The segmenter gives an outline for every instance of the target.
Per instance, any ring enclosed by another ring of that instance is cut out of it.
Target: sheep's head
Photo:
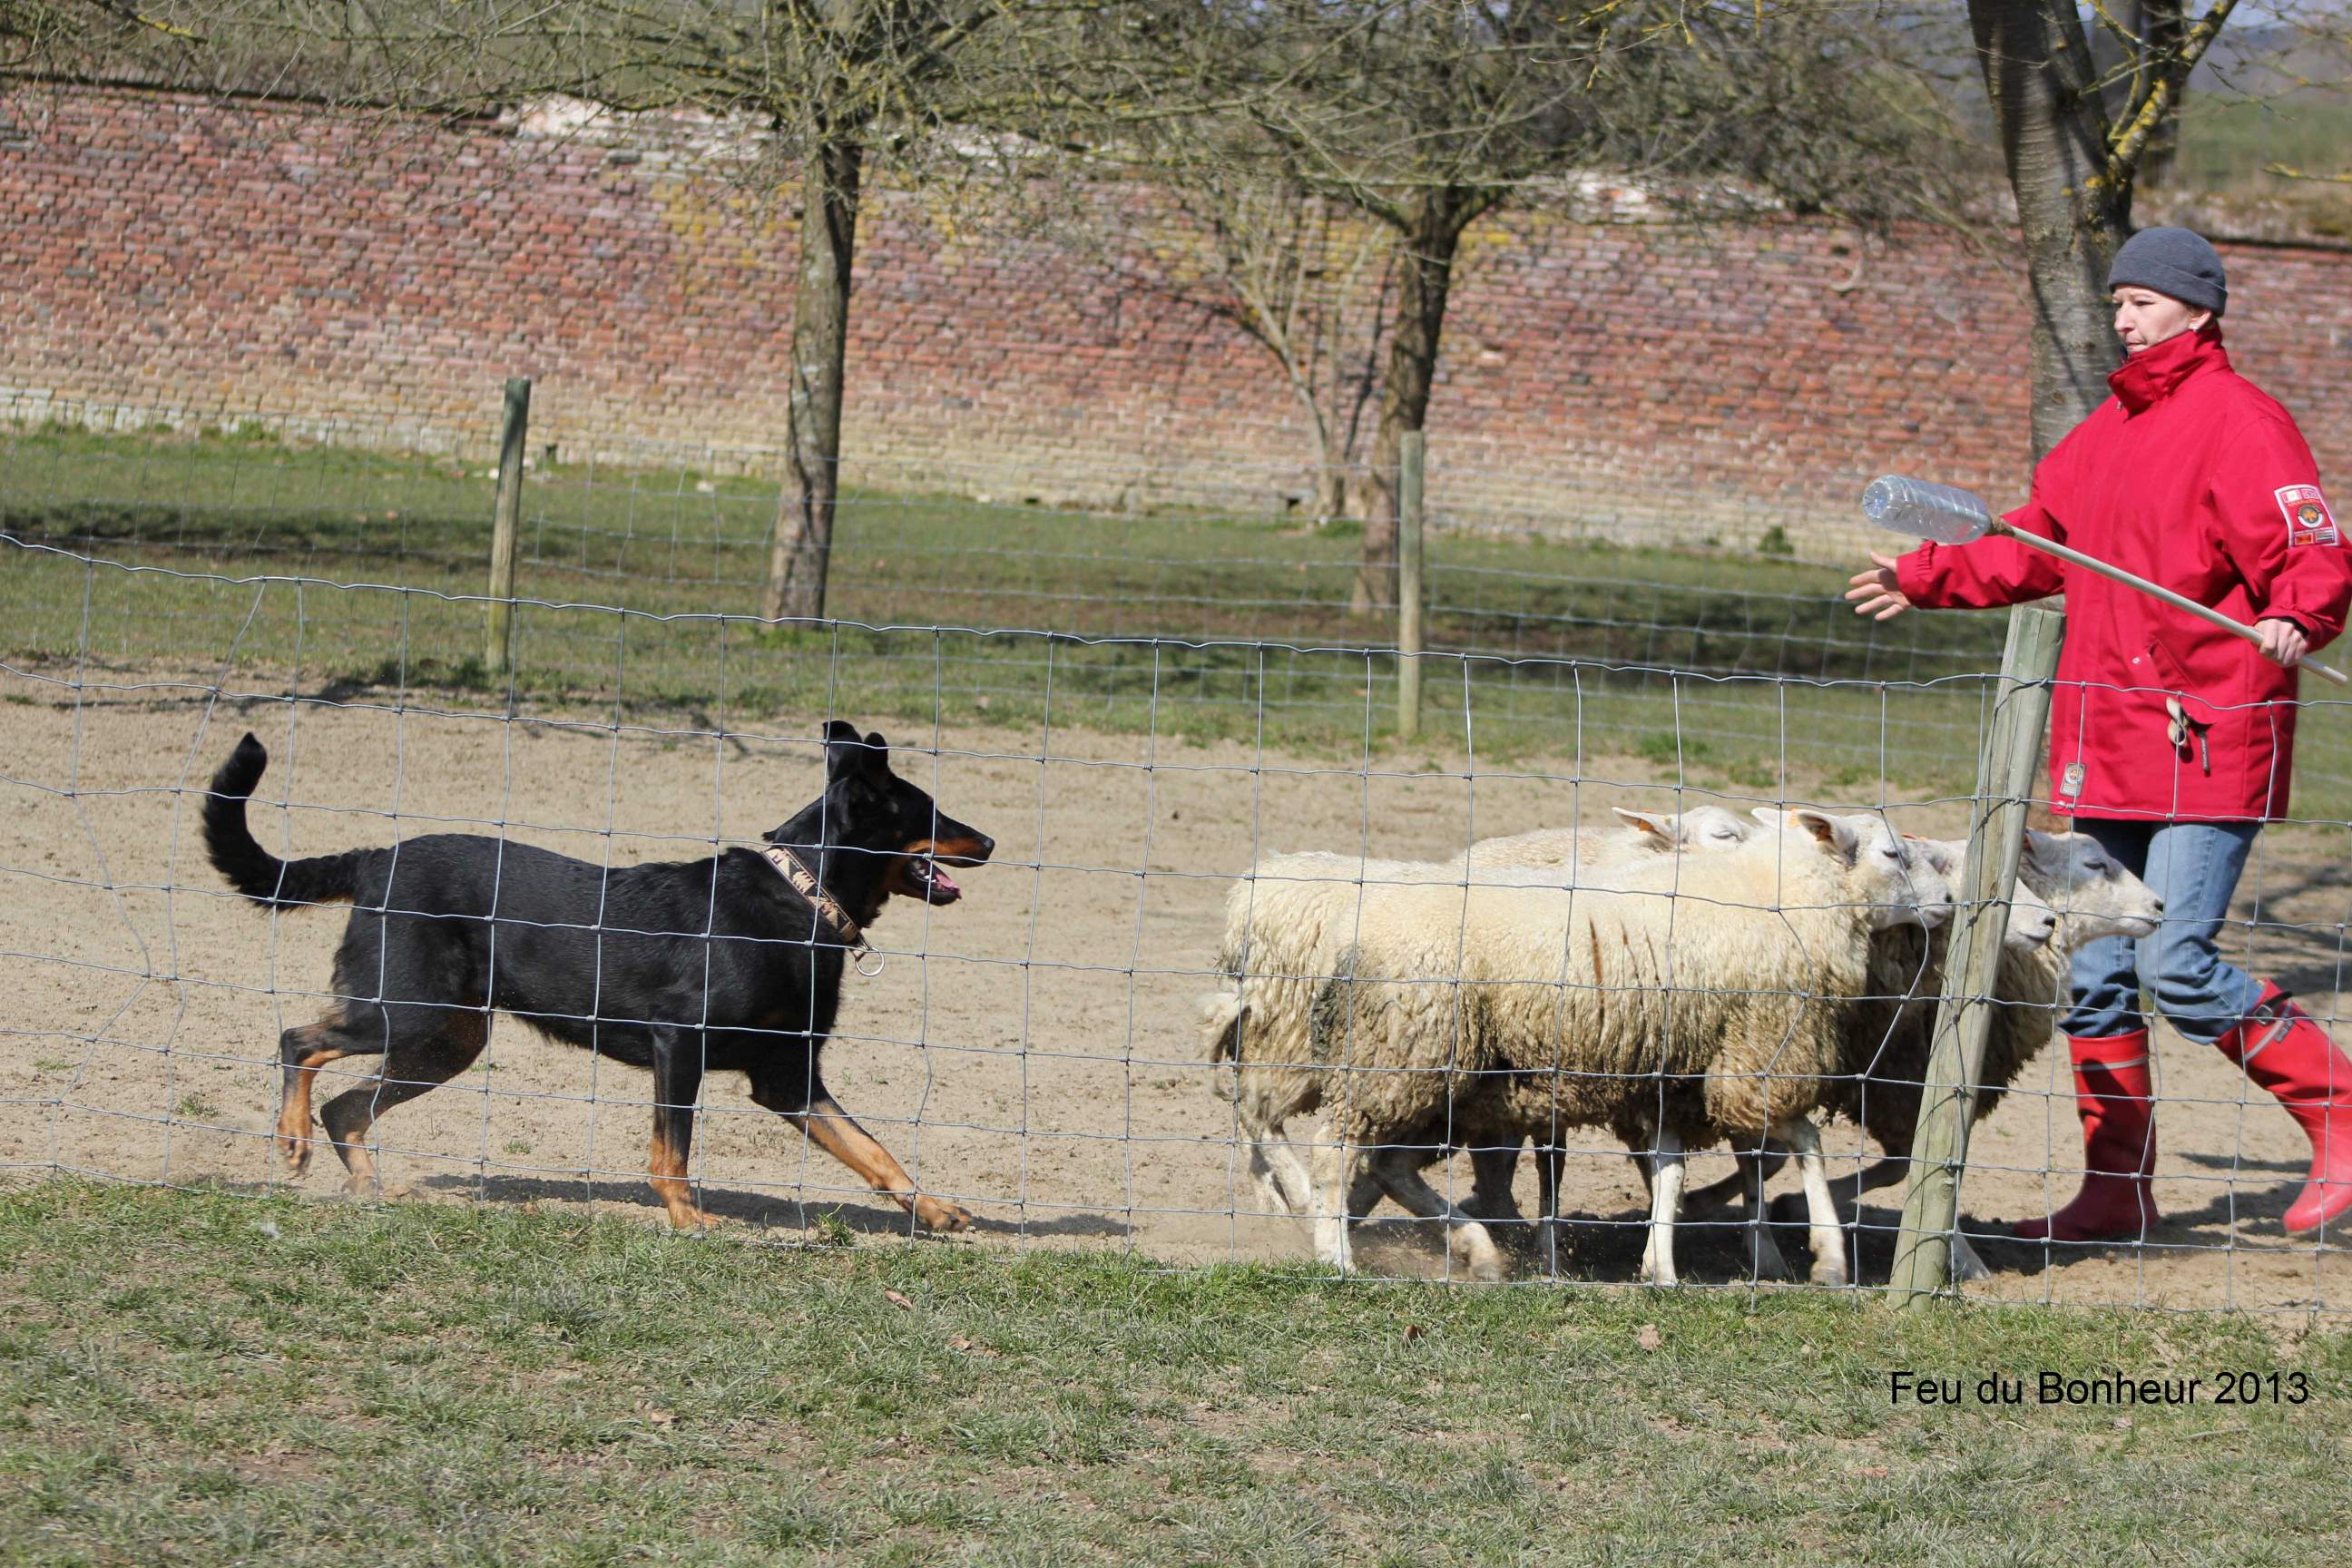
[[[2139,878],[2125,868],[2091,836],[2080,833],[2052,834],[2029,831],[2021,859],[2021,877],[2058,914],[2063,924],[2065,944],[2071,947],[2107,935],[2147,936],[2155,931],[2163,912],[2163,900]]]
[[[2009,920],[2004,934],[2004,945],[2018,951],[2031,951],[2047,946],[2056,936],[2059,930],[2059,916],[2021,880],[2013,887],[2010,903]]]
[[[1705,805],[1678,814],[1645,813],[1621,807],[1612,808],[1634,833],[1653,847],[1662,851],[1685,849],[1704,852],[1732,848],[1759,835],[1760,826],[1724,807]]]
[[[2012,886],[2003,939],[2005,947],[2020,952],[2029,952],[2047,945],[2058,932],[2058,917],[2022,879]],[[1912,848],[1944,876],[1956,896],[1964,892],[1968,846],[1965,840],[1906,839]]]
[[[1760,823],[1806,835],[1848,870],[1850,889],[1857,900],[1869,905],[1874,930],[1916,923],[1933,930],[1950,916],[1951,889],[1946,877],[1879,816],[1868,814],[1843,816],[1802,808],[1783,813],[1759,806],[1752,814]]]

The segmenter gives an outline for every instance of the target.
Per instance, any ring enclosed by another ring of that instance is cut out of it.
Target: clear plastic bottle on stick
[[[1993,527],[1994,516],[1982,498],[1964,489],[1889,474],[1872,480],[1862,495],[1862,508],[1868,520],[1892,531],[1944,544],[1964,544],[1984,537]]]

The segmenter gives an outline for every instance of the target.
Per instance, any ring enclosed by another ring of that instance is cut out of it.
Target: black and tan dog
[[[487,1046],[491,1012],[504,1011],[548,1035],[654,1073],[650,1182],[680,1229],[708,1224],[685,1180],[700,1079],[710,1069],[746,1072],[754,1101],[794,1122],[816,1144],[935,1231],[965,1228],[968,1211],[918,1191],[901,1165],[836,1103],[821,1080],[818,1059],[835,1018],[845,961],[863,947],[861,932],[894,894],[944,906],[961,895],[941,864],[979,865],[993,851],[990,837],[941,814],[930,797],[890,771],[885,740],[836,721],[826,725],[823,795],[767,836],[763,849],[733,848],[704,860],[609,868],[535,847],[478,835],[439,835],[287,862],[268,854],[247,826],[247,803],[268,765],[267,749],[248,733],[214,777],[203,817],[210,860],[239,893],[269,909],[345,901],[354,906],[334,963],[334,1002],[321,1019],[282,1035],[284,1092],[277,1135],[288,1163],[299,1174],[310,1161],[311,1082],[320,1067],[345,1057],[382,1055],[379,1071],[323,1105],[320,1117],[357,1191],[376,1181],[365,1138],[377,1115],[461,1074]]]

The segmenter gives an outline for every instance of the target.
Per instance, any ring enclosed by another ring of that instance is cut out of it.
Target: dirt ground
[[[1208,989],[1224,889],[1260,848],[1450,855],[1469,837],[1601,817],[1614,802],[1674,805],[1670,791],[1522,773],[1462,777],[1463,758],[1429,753],[1449,774],[1370,776],[1350,762],[1057,729],[1048,735],[958,722],[941,733],[896,734],[898,769],[999,841],[996,864],[963,875],[964,902],[939,911],[894,904],[873,934],[889,958],[879,977],[850,980],[825,1073],[836,1094],[928,1188],[950,1194],[981,1216],[975,1242],[896,1240],[907,1222],[721,1076],[708,1084],[691,1168],[724,1234],[797,1239],[827,1210],[878,1245],[1084,1246],[1125,1249],[1173,1265],[1306,1257],[1306,1227],[1262,1211],[1201,1058],[1193,998]],[[815,794],[814,716],[770,715],[733,739],[355,706],[218,701],[188,686],[88,694],[0,670],[6,803],[0,838],[0,1161],[17,1173],[80,1172],[127,1181],[283,1186],[267,1136],[277,1109],[277,1035],[318,1015],[341,912],[269,916],[227,896],[201,856],[194,790],[249,726],[274,754],[253,818],[264,843],[306,854],[478,824],[593,860],[689,858],[779,823]],[[2292,1123],[2214,1053],[2169,1037],[2160,1047],[2163,1227],[2146,1248],[2042,1249],[1986,1242],[1993,1297],[2196,1307],[2352,1309],[2348,1255],[2287,1242],[2277,1226],[2306,1158]],[[602,1209],[662,1221],[645,1182],[648,1079],[501,1020],[478,1068],[384,1119],[377,1130],[386,1175],[420,1201]],[[2343,829],[2273,829],[2241,892],[2263,923],[2233,934],[2232,954],[2286,979],[2323,1017],[2337,1013],[2349,877]],[[2081,1152],[2063,1052],[2052,1050],[1976,1138],[1964,1208],[1985,1230],[2070,1195]],[[1566,1189],[1580,1223],[1563,1265],[1579,1279],[1627,1279],[1640,1254],[1641,1185],[1605,1134],[1580,1134]],[[1434,1276],[1447,1266],[1432,1229],[1383,1208],[1358,1249],[1366,1271]],[[1696,1234],[1684,1247],[1686,1279],[1736,1282],[1740,1256],[1728,1236]],[[1899,1187],[1864,1210],[1863,1278],[1884,1280]],[[324,1200],[339,1192],[342,1173],[325,1149],[299,1190]],[[1910,809],[1906,829],[1961,831],[1958,807]],[[1834,1126],[1828,1142],[1845,1170],[1868,1152],[1854,1128]],[[1721,1155],[1694,1161],[1695,1182],[1728,1169]]]

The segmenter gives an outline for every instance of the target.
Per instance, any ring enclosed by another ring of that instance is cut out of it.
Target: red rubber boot
[[[2305,1131],[2314,1148],[2306,1186],[2286,1211],[2283,1223],[2289,1235],[2304,1235],[2352,1209],[2352,1063],[2318,1024],[2308,1016],[2275,983],[2267,983],[2260,1001],[2247,1018],[2216,1041],[2217,1048],[2240,1066],[2252,1081],[2272,1093]]]
[[[2141,1030],[2105,1038],[2070,1037],[2080,1116],[2084,1129],[2085,1174],[2080,1194],[2048,1218],[2020,1221],[2011,1233],[2021,1239],[2075,1242],[2142,1239],[2160,1219],[2149,1188],[2156,1152],[2148,1034]]]

